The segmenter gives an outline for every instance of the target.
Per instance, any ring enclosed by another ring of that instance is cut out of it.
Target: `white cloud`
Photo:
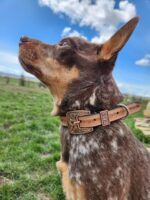
[[[10,52],[2,51],[0,51],[0,72],[5,73],[19,75],[24,74],[24,75],[29,77],[33,77],[33,76],[26,72],[24,70],[20,65],[19,61],[18,60],[18,55],[14,53]]]
[[[62,36],[61,34],[62,37],[67,35],[71,30],[71,27],[65,27],[63,31],[62,32]]]
[[[146,97],[150,97],[150,89],[149,85],[135,84],[131,84],[119,82],[117,82],[117,84],[119,88],[123,93],[128,93],[126,94],[141,96]]]
[[[18,58],[16,54],[7,52],[0,51],[0,61],[1,63],[4,62],[15,64],[18,64]]]
[[[116,27],[121,23],[127,22],[130,19],[136,15],[136,9],[134,4],[129,2],[128,0],[121,0],[118,5],[118,8],[116,8],[116,4],[115,0],[97,0],[93,1],[95,2],[94,4],[92,0],[81,0],[83,1],[75,0],[39,0],[40,5],[48,6],[54,13],[59,13],[64,14],[70,18],[72,22],[79,23],[80,26],[88,26],[96,30],[98,34],[98,35],[93,38],[92,41],[95,42],[103,42],[109,38],[116,30]]]
[[[61,36],[64,37],[68,36],[73,37],[81,37],[85,39],[87,39],[87,38],[77,31],[76,30],[72,30],[71,27],[65,27],[63,31],[62,32]]]
[[[147,54],[143,57],[145,58],[140,59],[135,62],[136,65],[145,66],[150,66],[150,54]]]

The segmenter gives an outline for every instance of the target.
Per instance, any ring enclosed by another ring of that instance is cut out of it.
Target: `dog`
[[[58,116],[62,117],[71,111],[86,110],[94,114],[104,110],[110,110],[116,107],[124,99],[118,88],[113,78],[112,73],[118,53],[122,49],[137,25],[139,18],[134,17],[114,34],[110,39],[103,44],[99,44],[91,43],[80,37],[69,37],[63,38],[57,45],[50,45],[37,40],[26,37],[21,37],[20,42],[19,59],[21,64],[26,71],[34,75],[44,83],[49,89],[54,99],[54,107],[52,113],[53,116]],[[127,126],[121,120],[117,120],[104,127],[100,125],[95,127],[88,134],[70,134],[70,129],[66,126],[61,125],[61,160],[57,162],[57,166],[62,176],[62,181],[63,187],[67,200],[150,200],[150,154],[143,145],[135,137]]]

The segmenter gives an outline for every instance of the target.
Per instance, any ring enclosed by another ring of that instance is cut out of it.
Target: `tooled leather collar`
[[[115,108],[111,110],[104,110],[99,112],[99,113],[91,115],[90,111],[88,110],[79,110],[71,111],[67,112],[65,117],[60,117],[61,122],[62,126],[68,127],[70,134],[84,134],[89,133],[93,131],[94,127],[99,126],[106,126],[110,125],[110,123],[117,120],[122,119],[128,116],[129,115],[139,111],[141,108],[141,104],[139,103],[133,103],[128,105],[120,104]]]

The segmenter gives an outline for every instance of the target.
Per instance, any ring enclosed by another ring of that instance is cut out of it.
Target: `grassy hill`
[[[39,88],[38,83],[30,81],[25,87],[20,86],[20,80],[16,79],[11,79],[7,82],[7,78],[0,78],[0,199],[3,200],[64,200],[59,176],[55,166],[55,162],[60,159],[59,125],[59,119],[50,116],[50,112],[52,108],[52,98],[49,94],[48,90],[44,88]],[[150,143],[150,138],[143,135],[141,131],[134,128],[134,117],[142,117],[142,111],[129,117],[125,121],[130,126],[136,136],[148,146]],[[144,107],[147,101],[143,100]]]

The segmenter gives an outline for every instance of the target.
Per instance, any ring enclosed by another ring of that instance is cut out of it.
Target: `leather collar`
[[[115,108],[111,110],[103,110],[96,114],[91,114],[89,110],[78,110],[67,112],[66,116],[64,117],[60,117],[61,122],[62,126],[68,127],[69,129],[70,134],[84,134],[89,133],[93,131],[94,127],[99,126],[106,126],[110,125],[110,123],[117,120],[122,119],[126,117],[130,114],[132,114],[139,111],[141,108],[142,107],[140,103],[133,103],[128,105],[120,104]]]

